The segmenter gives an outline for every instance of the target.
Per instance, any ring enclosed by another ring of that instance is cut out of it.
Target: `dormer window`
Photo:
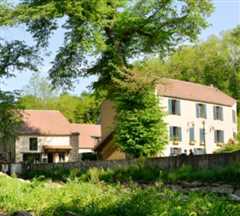
[[[180,101],[175,99],[169,99],[168,102],[168,113],[174,115],[180,115],[181,111],[180,110]]]
[[[219,106],[214,106],[213,110],[214,114],[214,120],[219,120],[223,121],[223,107]]]
[[[199,103],[197,104],[196,105],[196,114],[197,118],[205,118],[206,120],[207,116],[207,109],[206,104]]]

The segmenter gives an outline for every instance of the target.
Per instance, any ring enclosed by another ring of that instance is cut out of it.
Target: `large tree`
[[[98,79],[94,86],[103,88],[107,90],[110,96],[115,97],[121,95],[122,90],[131,92],[131,86],[133,82],[129,82],[135,78],[130,65],[131,59],[144,55],[148,55],[159,54],[164,55],[176,45],[185,40],[190,39],[196,39],[202,28],[207,26],[205,19],[212,11],[212,6],[209,0],[101,0],[33,0],[22,0],[17,6],[3,9],[8,11],[7,16],[0,18],[0,20],[6,24],[12,24],[25,23],[29,32],[31,32],[39,47],[47,47],[50,36],[57,28],[62,27],[65,31],[65,41],[63,46],[58,50],[50,72],[50,76],[55,85],[68,86],[72,86],[72,80],[80,75],[97,75]],[[131,105],[121,107],[127,110],[132,109]],[[155,124],[149,125],[154,128],[158,123],[156,120]],[[137,112],[142,112],[141,107],[139,107]],[[161,122],[161,114],[157,119]],[[142,131],[138,131],[140,139]],[[144,140],[139,140],[139,144],[144,142]],[[151,129],[144,127],[145,131]],[[145,92],[147,97],[149,92]],[[128,97],[129,93],[124,96]],[[121,118],[117,120],[124,120]]]
[[[29,47],[23,43],[19,41],[7,42],[3,40],[0,40],[0,82],[9,77],[14,76],[14,73],[20,70],[28,69],[29,70],[36,70],[35,65],[37,59],[36,53],[32,47]],[[1,145],[11,138],[11,139],[15,137],[19,124],[21,123],[20,114],[17,110],[20,108],[17,103],[18,92],[13,92],[5,91],[0,88],[0,143]]]
[[[161,152],[164,148],[167,143],[167,133],[166,124],[164,121],[164,114],[161,110],[159,104],[159,99],[156,95],[154,90],[151,86],[155,84],[143,79],[133,80],[131,84],[131,88],[128,87],[120,93],[117,92],[114,98],[117,110],[116,119],[117,119],[116,126],[116,131],[115,140],[121,150],[136,158],[141,157],[151,156],[155,156]]]
[[[207,26],[205,17],[209,15],[212,10],[212,6],[209,0],[135,0],[131,1],[127,0],[60,0],[20,0],[16,7],[10,7],[4,10],[8,12],[5,16],[0,17],[0,23],[8,24],[12,25],[21,23],[25,23],[29,32],[31,32],[39,47],[47,47],[52,34],[57,28],[61,28],[65,29],[65,41],[63,46],[59,49],[50,72],[50,76],[55,84],[61,84],[72,85],[71,79],[81,75],[97,74],[99,78],[98,84],[104,85],[114,83],[125,78],[125,74],[129,72],[129,60],[142,54],[164,53],[177,44],[186,39],[195,39],[202,29]],[[90,57],[94,57],[94,61],[90,61]]]

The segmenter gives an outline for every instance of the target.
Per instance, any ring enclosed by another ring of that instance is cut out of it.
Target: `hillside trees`
[[[46,1],[32,0],[22,0],[16,7],[8,8],[9,12],[7,16],[0,18],[4,23],[12,25],[20,23],[25,23],[29,32],[31,32],[39,47],[47,47],[51,35],[59,26],[59,20],[63,21],[62,28],[66,31],[64,45],[59,49],[49,73],[54,85],[71,86],[74,78],[85,75],[96,75],[98,79],[94,86],[96,88],[101,88],[108,91],[108,97],[112,98],[117,96],[126,97],[130,94],[120,94],[124,91],[131,91],[135,77],[130,64],[131,59],[144,55],[161,54],[162,56],[169,52],[175,45],[187,39],[191,40],[195,39],[202,29],[207,26],[205,18],[212,12],[212,6],[209,0],[204,0],[136,0],[132,1],[128,0],[97,0],[92,1],[86,0],[70,0],[65,1],[53,0]],[[128,106],[124,106],[125,112],[132,109],[132,103]],[[144,111],[139,106],[138,112]],[[145,131],[150,130],[150,128],[144,128]],[[142,133],[142,131],[136,131],[136,133]],[[161,121],[161,116],[158,117],[159,121]],[[143,89],[139,87],[139,92]],[[125,132],[127,137],[128,131]],[[141,139],[141,135],[137,136]],[[145,98],[141,97],[138,100]]]
[[[54,90],[51,84],[46,77],[40,75],[40,73],[34,73],[29,82],[23,89],[23,94],[18,100],[18,104],[22,107],[26,109],[54,110],[58,110],[63,113],[66,118],[71,122],[78,123],[95,123],[98,121],[100,110],[100,106],[105,97],[101,90],[98,94],[94,91],[90,92],[82,92],[80,96],[70,94],[66,92],[60,92],[60,90]]]
[[[148,74],[155,77],[163,76],[187,81],[191,81],[208,85],[213,85],[223,91],[237,100],[238,106],[238,123],[240,120],[240,26],[221,34],[221,36],[211,36],[205,41],[196,43],[192,45],[185,45],[180,47],[171,55],[163,61],[158,58],[153,58],[145,59],[144,61],[135,63],[135,69],[139,71],[142,74]],[[239,132],[238,137],[240,143],[240,134]]]
[[[212,36],[205,41],[196,43],[192,45],[185,45],[180,47],[164,61],[157,58],[153,58],[147,59],[142,62],[136,62],[135,67],[143,74],[150,73],[157,77],[162,76],[201,83],[207,85],[213,85],[236,99],[240,102],[240,51],[240,27],[236,27],[230,31],[224,32],[220,37]]]

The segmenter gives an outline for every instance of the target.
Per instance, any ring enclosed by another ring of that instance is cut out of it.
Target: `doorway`
[[[53,163],[53,153],[48,153],[48,163]]]

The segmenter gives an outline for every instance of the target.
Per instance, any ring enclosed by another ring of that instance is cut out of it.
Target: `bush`
[[[240,151],[240,143],[236,144],[227,144],[222,147],[215,152],[217,153],[229,153],[237,151]]]
[[[185,180],[186,181],[192,181],[213,182],[223,182],[235,184],[240,184],[240,164],[233,164],[224,167],[220,167],[209,169],[194,169],[190,166],[183,166],[182,168],[172,171],[167,172],[163,172],[164,174],[160,178],[164,181],[168,181],[173,182]]]
[[[216,216],[226,216],[224,215],[238,216],[240,211],[240,204],[230,202],[226,198],[217,196],[212,194],[190,193],[188,195],[174,192],[170,190],[155,186],[142,189],[135,186],[128,187],[119,185],[96,184],[79,182],[68,182],[59,186],[50,182],[35,181],[32,183],[24,182],[14,178],[0,176],[0,209],[10,214],[16,211],[23,210],[32,212],[37,216],[64,216],[68,210],[82,216],[132,216],[136,215],[141,216],[154,216],[158,215],[181,216],[194,215],[203,216],[207,215]],[[95,168],[94,172],[98,172]]]

